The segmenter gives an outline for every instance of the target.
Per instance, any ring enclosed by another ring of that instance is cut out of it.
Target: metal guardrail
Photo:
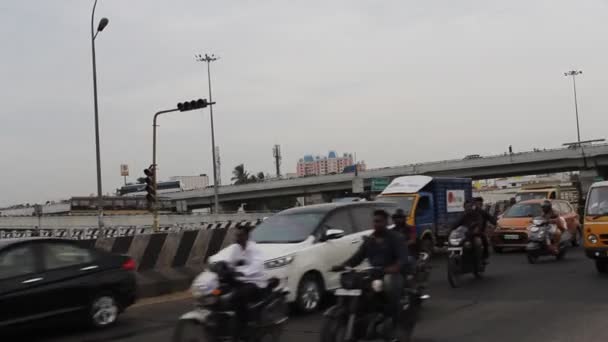
[[[82,240],[87,240],[101,238],[106,238],[161,233],[177,233],[196,230],[205,230],[222,229],[234,224],[230,221],[224,222],[193,224],[174,225],[166,226],[161,226],[156,233],[152,226],[133,226],[106,228],[103,231],[98,228],[89,227],[81,228],[56,228],[42,229],[20,228],[11,229],[9,228],[0,228],[0,239],[41,237],[49,237]],[[235,226],[255,226],[263,220],[259,219],[258,220],[244,221],[237,222]]]

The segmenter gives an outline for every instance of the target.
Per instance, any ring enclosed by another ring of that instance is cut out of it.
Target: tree
[[[257,177],[257,181],[260,182],[264,181],[265,179],[265,174],[262,172],[258,172],[257,176],[255,177]]]
[[[239,164],[234,168],[232,172],[233,176],[231,179],[233,181],[235,185],[239,185],[244,184],[251,182],[249,173],[245,170],[244,165],[245,164]]]

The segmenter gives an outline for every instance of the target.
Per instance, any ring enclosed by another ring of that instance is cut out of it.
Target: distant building
[[[170,180],[175,181],[180,181],[182,184],[183,190],[188,190],[201,189],[205,188],[209,186],[209,178],[206,174],[202,174],[198,176],[176,176],[170,177]]]
[[[339,157],[335,151],[330,151],[327,156],[317,156],[307,155],[298,161],[297,166],[297,177],[314,176],[343,173],[344,169],[353,165],[353,154],[345,153]],[[365,163],[358,163],[358,171],[365,171]]]

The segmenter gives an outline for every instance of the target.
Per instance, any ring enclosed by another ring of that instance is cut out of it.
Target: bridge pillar
[[[585,170],[580,171],[579,177],[579,181],[581,186],[581,190],[582,194],[586,197],[589,187],[595,182],[602,180],[608,180],[608,168],[604,167],[598,167],[593,169]]]

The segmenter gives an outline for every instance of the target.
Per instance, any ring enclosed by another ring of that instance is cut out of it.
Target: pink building
[[[345,153],[340,158],[335,151],[330,151],[327,157],[307,155],[298,161],[297,168],[297,177],[313,176],[342,173],[345,168],[353,165],[353,155]],[[364,162],[360,162],[357,167],[359,171],[365,171],[365,166]]]

